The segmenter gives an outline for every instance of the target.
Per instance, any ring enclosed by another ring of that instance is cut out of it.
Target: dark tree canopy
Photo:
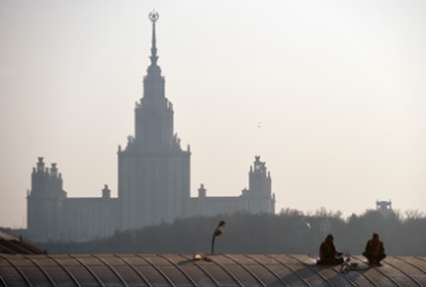
[[[335,213],[322,209],[313,214],[305,214],[299,211],[287,209],[276,215],[260,215],[238,214],[216,217],[201,217],[178,220],[172,224],[165,224],[149,227],[143,229],[116,233],[113,237],[101,240],[79,243],[49,243],[41,245],[50,252],[88,252],[92,253],[111,252],[135,252],[180,253],[209,252],[212,233],[220,220],[226,221],[223,235],[218,238],[216,244],[216,252],[241,253],[295,253],[317,255],[320,243],[328,233],[333,233],[335,240],[335,244],[338,250],[350,254],[361,254],[366,242],[371,236],[373,232],[378,232],[383,241],[388,255],[411,255],[426,256],[426,217],[418,212],[407,212],[405,216],[393,211],[384,213],[376,210],[369,210],[361,215],[351,215],[347,219],[343,218],[340,212]]]

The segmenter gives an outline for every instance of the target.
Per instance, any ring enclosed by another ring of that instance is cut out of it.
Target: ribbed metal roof
[[[0,253],[9,254],[40,254],[44,253],[43,251],[35,246],[31,243],[27,241],[25,241],[21,238],[18,238],[0,231]]]
[[[358,262],[359,266],[357,270],[344,273],[339,272],[339,267],[323,267],[315,266],[312,258],[301,255],[217,255],[210,257],[212,261],[192,260],[192,256],[182,255],[125,254],[81,255],[12,255],[0,254],[0,286],[10,287],[19,286],[35,287],[64,286],[68,287],[99,286],[103,287],[110,286],[125,287],[129,286],[152,287],[197,287],[201,286],[224,287],[238,287],[249,286],[253,287],[278,286],[426,286],[426,258],[418,257],[390,257],[386,259],[382,267],[368,269],[366,265],[360,261],[359,257],[354,257],[354,262]]]

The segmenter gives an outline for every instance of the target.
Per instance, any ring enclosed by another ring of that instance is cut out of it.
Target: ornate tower
[[[243,190],[243,196],[248,200],[249,212],[252,213],[275,213],[275,196],[271,190],[271,179],[270,172],[267,170],[265,162],[260,160],[260,156],[255,156],[255,160],[249,171],[249,190]]]
[[[66,198],[66,193],[63,189],[62,177],[57,168],[55,163],[52,164],[50,169],[46,168],[42,157],[39,157],[36,168],[33,168],[31,179],[31,190],[27,197],[27,222],[29,235],[32,240],[41,241],[55,240],[57,236],[59,220],[59,216],[61,212],[63,200]]]
[[[255,160],[253,165],[250,169],[249,174],[249,190],[254,193],[259,195],[266,194],[271,194],[271,178],[269,173],[266,168],[265,162],[261,161],[259,156],[255,156]]]
[[[119,184],[118,188],[121,205],[121,224],[123,229],[131,229],[166,222],[170,222],[183,215],[183,210],[190,196],[190,150],[182,151],[180,144],[180,140],[174,132],[173,119],[173,107],[171,103],[165,96],[165,80],[157,63],[158,59],[156,41],[156,26],[159,16],[157,12],[151,12],[148,17],[152,23],[152,41],[150,63],[143,81],[144,86],[142,99],[136,103],[135,112],[135,137],[129,137],[127,146],[123,151],[119,147],[118,158],[118,174]]]

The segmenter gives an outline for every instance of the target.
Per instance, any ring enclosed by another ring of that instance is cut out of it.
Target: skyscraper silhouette
[[[198,197],[190,198],[190,148],[182,150],[180,140],[174,130],[173,118],[174,114],[172,105],[165,95],[165,81],[158,63],[156,40],[156,24],[159,14],[153,11],[149,16],[152,23],[152,35],[150,63],[143,81],[143,97],[135,105],[135,136],[129,136],[126,147],[118,149],[118,198],[111,198],[108,186],[103,187],[101,198],[68,198],[62,187],[62,178],[55,163],[50,169],[45,168],[43,158],[39,158],[37,166],[33,171],[31,189],[28,195],[28,233],[31,239],[39,241],[55,240],[59,241],[72,240],[79,241],[111,236],[115,231],[134,229],[166,222],[172,222],[178,218],[202,215],[206,216],[237,212],[260,213],[274,213],[275,198],[271,191],[271,177],[260,157],[256,156],[254,164],[249,173],[249,188],[243,190],[241,196],[229,197],[208,197],[204,184],[200,187]]]
[[[152,42],[150,60],[151,62],[147,70],[147,74],[144,78],[143,98],[135,106],[135,138],[130,137],[126,149],[118,152],[119,196],[121,200],[121,211],[122,227],[126,229],[172,221],[178,217],[182,217],[185,202],[190,195],[190,150],[182,151],[180,144],[180,140],[174,132],[173,113],[173,107],[171,103],[165,96],[165,80],[157,63],[158,59],[156,43],[156,22],[159,16],[155,11],[149,15],[152,22]]]

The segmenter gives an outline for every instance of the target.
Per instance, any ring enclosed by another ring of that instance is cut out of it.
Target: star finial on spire
[[[154,10],[150,12],[149,14],[149,18],[154,24],[159,18],[159,13],[156,11]]]
[[[152,41],[151,54],[150,58],[151,60],[151,64],[156,65],[158,58],[157,54],[156,39],[156,34],[155,25],[159,18],[159,13],[154,10],[153,11],[149,13],[149,18],[152,23]]]

